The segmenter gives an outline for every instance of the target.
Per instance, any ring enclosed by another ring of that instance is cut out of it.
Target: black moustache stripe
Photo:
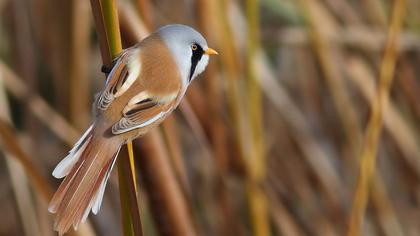
[[[202,57],[204,53],[204,52],[201,46],[197,44],[197,48],[196,50],[192,50],[193,53],[191,59],[191,66],[189,78],[189,80],[190,82],[195,71],[196,67],[198,63]]]

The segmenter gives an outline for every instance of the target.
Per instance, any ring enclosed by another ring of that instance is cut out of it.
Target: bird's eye
[[[197,43],[196,45],[195,43],[191,45],[191,49],[194,51],[198,49]]]

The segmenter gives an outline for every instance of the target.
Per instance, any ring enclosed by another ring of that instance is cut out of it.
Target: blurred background
[[[159,128],[134,143],[141,215],[145,235],[345,235],[348,230],[366,129],[377,88],[383,56],[393,13],[399,1],[381,0],[226,0],[185,0],[181,1],[117,0],[123,48],[133,45],[160,26],[171,23],[181,23],[193,26],[205,35],[210,46],[221,54],[212,58],[206,72],[195,80],[182,104]],[[95,95],[104,85],[105,77],[101,71],[102,61],[90,2],[85,0],[0,0],[0,235],[56,235],[52,230],[53,216],[47,212],[47,203],[60,182],[51,176],[52,169],[65,155],[91,121],[91,105]],[[420,0],[406,0],[401,32],[397,32],[395,44],[397,55],[389,105],[384,114],[383,129],[378,146],[376,173],[369,188],[368,204],[362,226],[362,235],[420,235],[420,66]],[[117,173],[116,167],[107,188],[101,211],[78,230],[68,235],[122,235]]]

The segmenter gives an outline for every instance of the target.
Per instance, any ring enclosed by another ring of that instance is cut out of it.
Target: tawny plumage
[[[55,228],[62,236],[72,225],[76,230],[78,225],[85,220],[91,210],[95,215],[99,211],[107,181],[122,144],[144,134],[157,125],[178,105],[191,81],[206,68],[209,55],[217,53],[208,47],[206,41],[200,34],[190,27],[181,25],[170,25],[162,28],[131,48],[124,50],[118,58],[107,79],[104,90],[100,93],[95,102],[94,107],[95,119],[93,123],[65,158],[55,168],[53,175],[58,178],[65,178],[50,202],[49,211],[56,214]]]

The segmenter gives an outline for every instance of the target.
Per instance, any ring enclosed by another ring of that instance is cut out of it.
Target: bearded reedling
[[[57,165],[53,172],[53,176],[57,178],[65,177],[50,203],[48,208],[51,213],[56,213],[54,228],[62,236],[72,225],[76,230],[80,223],[85,221],[90,211],[97,215],[100,208],[106,184],[121,146],[128,141],[143,135],[162,122],[164,118],[177,107],[191,82],[206,68],[210,55],[218,54],[215,50],[208,47],[206,41],[202,35],[189,26],[175,24],[164,26],[136,45],[123,51],[117,59],[106,81],[104,90],[99,94],[94,105],[95,117],[93,123],[87,130],[65,158]]]

